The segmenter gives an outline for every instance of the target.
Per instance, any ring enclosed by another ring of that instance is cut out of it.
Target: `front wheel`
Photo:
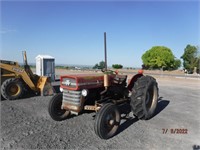
[[[106,103],[108,104],[103,105],[101,109],[99,110],[95,119],[95,126],[94,124],[95,133],[102,139],[108,139],[114,136],[116,133],[120,124],[120,118],[121,116],[119,111],[116,105],[115,105],[111,103]]]
[[[49,114],[53,120],[57,121],[61,121],[65,119],[70,115],[70,111],[62,109],[61,108],[62,104],[62,100],[63,94],[61,93],[57,93],[59,94],[54,95],[50,101],[49,103],[48,110]]]

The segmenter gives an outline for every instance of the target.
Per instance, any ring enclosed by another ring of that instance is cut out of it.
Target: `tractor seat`
[[[113,83],[116,84],[122,84],[126,82],[127,76],[128,75],[116,75],[113,80]]]

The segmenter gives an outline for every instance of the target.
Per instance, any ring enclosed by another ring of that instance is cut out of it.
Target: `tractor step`
[[[96,106],[92,105],[85,105],[84,108],[84,110],[91,110],[95,111],[96,110]]]
[[[102,107],[95,105],[85,105],[84,107],[84,111],[85,110],[97,111]]]

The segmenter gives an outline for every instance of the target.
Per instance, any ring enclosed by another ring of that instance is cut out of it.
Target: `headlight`
[[[82,96],[86,97],[88,94],[88,90],[87,89],[83,89],[81,93],[82,95]]]
[[[60,87],[60,92],[63,92],[63,88]]]

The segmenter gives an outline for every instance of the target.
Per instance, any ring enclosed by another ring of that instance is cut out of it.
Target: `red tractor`
[[[120,124],[121,116],[122,113],[127,114],[131,111],[128,111],[131,109],[133,113],[138,119],[145,120],[149,119],[153,116],[157,106],[158,96],[158,86],[156,81],[153,77],[149,76],[144,76],[142,72],[140,72],[134,76],[133,76],[128,85],[127,84],[127,75],[120,75],[112,71],[107,70],[106,45],[106,35],[104,32],[105,52],[105,68],[103,73],[98,73],[94,75],[87,75],[83,74],[75,75],[66,75],[60,77],[60,86],[61,92],[53,96],[49,103],[49,107],[48,108],[49,114],[53,120],[60,121],[68,118],[72,114],[78,115],[80,113],[84,110],[90,110],[96,112],[94,128],[96,133],[99,137],[103,139],[107,139],[113,137],[116,133]],[[123,105],[128,108],[123,112],[119,110],[119,107]]]

